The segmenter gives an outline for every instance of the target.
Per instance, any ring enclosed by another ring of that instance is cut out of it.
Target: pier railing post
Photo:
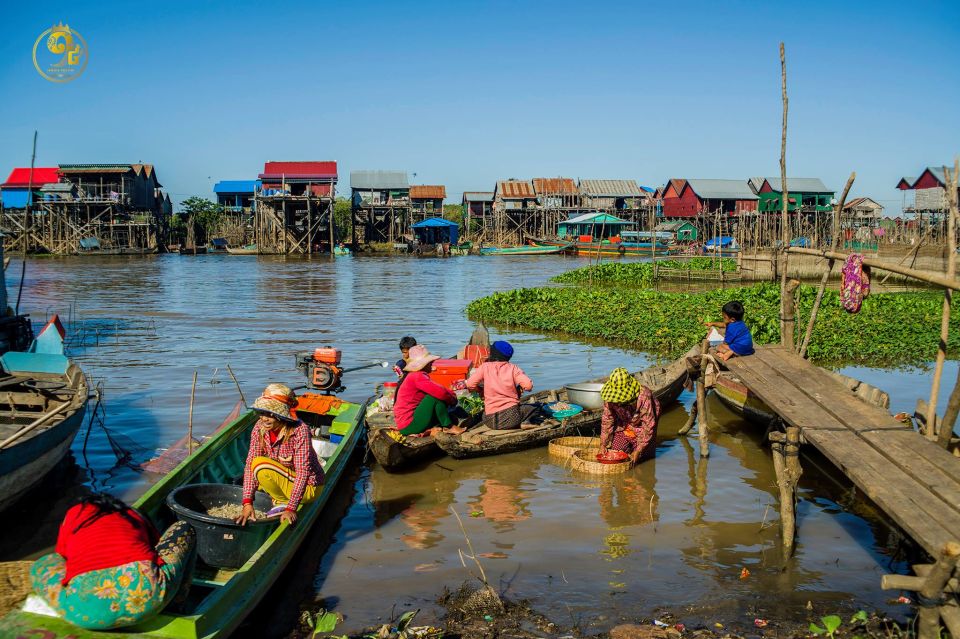
[[[940,612],[939,607],[944,603],[943,590],[951,577],[960,557],[960,544],[953,542],[949,542],[944,547],[939,558],[928,574],[922,588],[918,592],[918,602],[920,606],[918,622],[918,639],[938,639],[940,635]]]
[[[779,493],[782,549],[784,559],[788,559],[793,553],[796,530],[795,508],[796,496],[796,487],[802,472],[799,460],[800,435],[799,428],[792,426],[786,426],[785,432],[777,431],[770,432],[768,436],[771,442],[774,465]]]

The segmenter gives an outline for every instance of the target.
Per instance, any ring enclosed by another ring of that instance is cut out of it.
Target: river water
[[[710,398],[711,457],[699,460],[696,439],[675,437],[694,398],[688,393],[662,417],[656,459],[612,480],[585,480],[549,459],[545,449],[476,460],[442,460],[412,474],[388,475],[376,466],[365,468],[355,478],[355,495],[326,555],[301,569],[315,573],[306,600],[321,600],[346,616],[343,632],[371,625],[409,607],[424,608],[425,621],[434,613],[433,601],[443,587],[454,588],[477,571],[474,562],[460,563],[468,544],[452,510],[456,511],[490,582],[514,599],[529,599],[534,608],[565,625],[605,628],[617,620],[654,616],[661,607],[685,612],[691,622],[752,622],[754,617],[802,617],[810,604],[818,615],[863,606],[903,614],[878,588],[881,573],[907,569],[896,535],[865,505],[850,497],[850,486],[809,465],[801,481],[796,556],[785,565],[779,557],[776,489],[772,463],[758,433]],[[294,367],[294,353],[329,344],[343,349],[345,367],[398,358],[398,338],[410,333],[436,353],[454,353],[474,329],[462,310],[470,300],[494,291],[545,284],[552,275],[587,263],[579,258],[450,258],[364,257],[308,259],[211,255],[188,257],[30,259],[21,306],[37,322],[56,311],[67,320],[72,354],[103,393],[104,428],[94,427],[73,445],[80,483],[133,499],[145,490],[149,479],[134,468],[186,434],[192,377],[199,374],[193,421],[197,436],[214,430],[240,398],[225,369],[229,363],[249,400],[268,382],[303,383]],[[607,374],[616,365],[639,370],[656,359],[618,346],[496,328],[490,332],[515,344],[515,360],[541,389]],[[843,371],[890,391],[893,411],[906,410],[928,393],[929,371],[850,368]],[[34,556],[53,543],[58,510],[34,503],[23,508],[49,525],[20,544],[0,544],[0,559]],[[391,374],[375,367],[347,375],[345,398],[362,401]],[[6,273],[12,301],[20,267],[15,262]],[[945,380],[956,376],[956,362],[949,362]],[[64,490],[57,501],[65,504],[76,490]],[[117,463],[124,450],[132,457]]]

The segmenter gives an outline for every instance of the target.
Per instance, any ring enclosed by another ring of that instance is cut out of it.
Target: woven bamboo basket
[[[630,465],[628,461],[612,464],[599,463],[595,458],[600,449],[582,449],[575,452],[569,459],[571,468],[576,471],[596,475],[612,475],[625,473],[630,469]]]
[[[0,615],[4,615],[18,606],[31,593],[30,568],[34,562],[30,561],[14,561],[12,562],[0,562]]]
[[[548,447],[549,455],[564,459],[568,458],[577,451],[583,449],[599,449],[600,445],[600,437],[567,436],[554,439],[549,442]]]

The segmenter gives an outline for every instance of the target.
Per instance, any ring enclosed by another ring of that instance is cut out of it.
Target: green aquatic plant
[[[473,301],[465,309],[470,319],[500,326],[514,326],[543,331],[558,331],[577,336],[607,340],[634,349],[676,357],[700,341],[706,333],[703,322],[720,320],[720,307],[732,298],[742,301],[746,309],[745,320],[757,344],[780,343],[780,293],[778,284],[761,283],[750,286],[693,293],[672,293],[632,287],[596,288],[577,287],[519,289],[496,293]],[[935,355],[939,338],[939,323],[942,310],[942,294],[932,291],[876,294],[866,297],[860,313],[850,314],[841,308],[838,291],[826,291],[807,352],[810,358],[822,362],[880,365],[893,364],[915,364],[930,361]],[[816,293],[816,287],[804,285],[797,292],[796,341],[802,339]],[[955,356],[960,352],[960,315],[951,319],[948,355]]]
[[[594,266],[585,267],[569,271],[553,277],[552,281],[560,283],[577,284],[591,282],[605,284],[648,286],[653,283],[653,262],[610,262]],[[712,270],[716,271],[733,272],[737,270],[736,260],[725,258],[721,259],[706,257],[683,260],[658,260],[658,268],[704,271]]]
[[[834,635],[841,625],[842,621],[840,617],[836,615],[830,615],[821,617],[821,621],[824,625],[822,627],[812,622],[809,627],[810,632],[818,636],[825,635],[830,639],[834,639]]]

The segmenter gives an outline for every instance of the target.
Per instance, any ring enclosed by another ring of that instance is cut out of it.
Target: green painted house
[[[827,188],[819,178],[787,178],[787,185],[789,201],[788,208],[789,212],[812,213],[819,213],[832,212],[835,192]],[[749,180],[750,187],[759,198],[758,212],[782,212],[782,186],[780,177],[754,177]]]
[[[625,229],[634,226],[634,223],[609,214],[596,212],[583,214],[568,219],[558,224],[558,236],[563,239],[575,239],[580,236],[590,236],[594,239],[604,239],[617,236]]]

